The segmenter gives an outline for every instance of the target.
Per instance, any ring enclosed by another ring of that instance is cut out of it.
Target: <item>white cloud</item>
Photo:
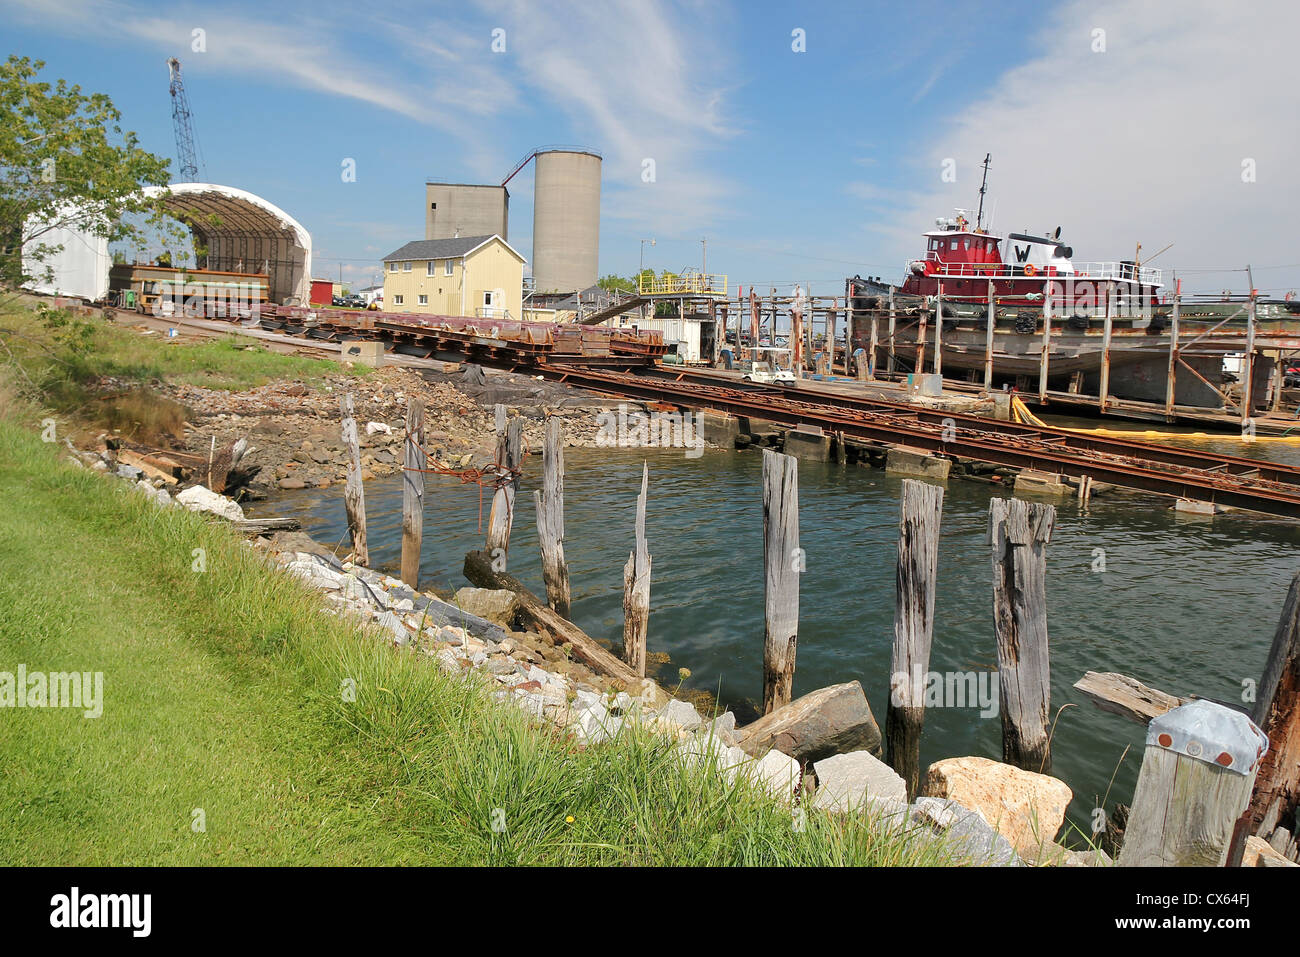
[[[922,232],[934,217],[977,204],[981,161],[986,151],[993,154],[989,196],[997,201],[995,227],[1003,231],[1064,227],[1063,235],[1083,260],[1130,259],[1139,240],[1148,256],[1172,241],[1177,244],[1154,265],[1198,267],[1284,264],[1300,261],[1292,235],[1300,201],[1300,181],[1293,160],[1300,151],[1300,131],[1295,122],[1300,95],[1287,72],[1300,26],[1300,6],[1284,0],[1246,6],[1206,0],[1166,3],[1113,1],[1099,4],[1075,2],[1052,13],[1037,41],[1037,57],[1004,73],[994,87],[952,117],[920,161],[917,181],[922,194],[896,221],[889,255],[898,259],[916,253]],[[1256,286],[1294,283],[1300,271],[1256,273]],[[958,160],[957,183],[940,183],[940,167],[946,156]],[[1219,288],[1228,277],[1189,276],[1185,286]],[[1242,162],[1249,157],[1256,162],[1257,183],[1242,183]],[[1106,52],[1093,52],[1094,29],[1105,29]]]

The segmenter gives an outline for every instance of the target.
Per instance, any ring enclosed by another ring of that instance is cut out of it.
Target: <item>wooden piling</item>
[[[942,284],[938,283],[935,301],[934,314],[934,346],[933,369],[934,374],[942,376],[942,339],[943,319],[942,296]]]
[[[404,449],[401,579],[417,590],[421,558],[425,483],[423,470],[427,467],[424,449],[424,424],[425,404],[423,400],[412,397],[408,402],[405,424],[406,435]]]
[[[919,311],[918,329],[916,339],[916,349],[913,372],[919,375],[924,372],[924,363],[926,348],[928,310],[922,307]]]
[[[1258,692],[1253,719],[1270,741],[1270,748],[1262,762],[1248,812],[1250,832],[1268,840],[1278,826],[1285,826],[1295,834],[1300,796],[1300,573],[1291,582]]]
[[[1118,861],[1119,866],[1225,866],[1238,819],[1247,806],[1258,769],[1259,751],[1266,747],[1266,737],[1244,714],[1204,699],[1187,703],[1154,719],[1149,726],[1142,765]]]
[[[534,491],[542,569],[548,603],[561,617],[569,618],[571,607],[569,572],[564,554],[564,474],[563,443],[559,419],[548,418],[543,453],[543,488]]]
[[[932,639],[939,534],[944,493],[943,487],[913,480],[903,480],[896,572],[896,601],[891,668],[891,694],[886,717],[887,760],[906,783],[909,801],[915,797],[919,779],[919,749],[924,716],[924,676],[928,670]]]
[[[643,478],[637,505],[635,524],[636,544],[624,568],[624,652],[624,660],[641,676],[645,676],[650,598],[651,562],[645,530],[646,506],[648,486],[648,461],[643,466]]]
[[[797,458],[765,449],[763,453],[763,508],[765,587],[765,634],[763,676],[763,714],[790,703],[795,665],[799,612],[799,576],[804,567],[803,553],[799,546]]]
[[[892,375],[896,370],[896,308],[893,288],[891,285],[888,297],[888,338],[889,344],[888,355],[887,372]]]
[[[348,455],[348,469],[344,500],[352,546],[352,561],[358,565],[366,568],[369,563],[366,528],[366,517],[361,469],[358,433],[354,409],[353,395],[345,392],[340,398],[342,418],[342,441]]]
[[[497,463],[498,484],[492,500],[486,546],[488,553],[500,562],[500,569],[504,571],[513,520],[515,499],[518,486],[518,472],[522,458],[522,420],[517,416],[508,420],[505,406],[498,403],[495,407],[497,440]]]
[[[987,320],[984,365],[984,389],[991,392],[993,379],[993,357],[995,330],[996,312],[995,290],[993,281],[989,279],[987,289]]]
[[[1042,342],[1040,354],[1039,393],[1039,400],[1040,406],[1045,406],[1047,397],[1050,355],[1051,347],[1051,328],[1052,324],[1051,295],[1044,295],[1043,306],[1043,321]]]
[[[1100,376],[1099,393],[1099,412],[1105,413],[1109,400],[1109,385],[1111,349],[1115,292],[1113,280],[1107,283]]]
[[[1050,695],[1048,639],[1045,591],[1045,545],[1050,541],[1056,510],[1051,505],[995,498],[990,501],[989,530],[993,569],[993,607],[998,656],[1004,761],[1034,772],[1046,772],[1050,765],[1049,723]]]
[[[1180,307],[1181,294],[1176,290],[1173,299],[1170,330],[1170,342],[1167,375],[1167,382],[1165,408],[1166,421],[1171,422],[1175,421],[1174,409],[1176,397],[1176,378],[1179,355],[1178,343],[1179,339]]]

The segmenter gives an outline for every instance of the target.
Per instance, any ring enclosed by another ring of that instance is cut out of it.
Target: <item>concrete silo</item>
[[[595,284],[598,278],[598,258],[601,170],[602,162],[600,155],[592,151],[568,148],[539,150],[535,155],[535,179],[533,245],[533,274],[537,292],[571,292],[585,289]]]
[[[495,234],[508,241],[509,193],[504,186],[426,182],[426,240],[444,239]]]

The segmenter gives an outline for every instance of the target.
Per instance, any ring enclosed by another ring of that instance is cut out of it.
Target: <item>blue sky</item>
[[[422,234],[425,179],[498,183],[533,146],[582,144],[604,153],[600,273],[630,274],[637,267],[641,238],[655,237],[646,265],[673,269],[700,264],[701,237],[708,237],[708,268],[742,284],[787,290],[796,280],[825,295],[841,292],[845,274],[878,274],[897,280],[935,217],[976,204],[982,155],[993,153],[990,199],[999,231],[1062,227],[1079,260],[1129,259],[1139,241],[1145,258],[1174,243],[1153,265],[1178,269],[1187,289],[1245,288],[1245,274],[1214,271],[1255,265],[1255,286],[1275,293],[1300,284],[1300,251],[1292,233],[1300,202],[1295,165],[1299,95],[1287,73],[1300,5],[1268,2],[938,3],[927,5],[647,2],[559,3],[479,0],[370,7],[324,3],[169,3],[165,8],[126,0],[0,0],[9,50],[47,61],[47,73],[109,94],[149,150],[174,158],[165,57],[181,58],[208,180],[254,191],[289,212],[313,234],[317,274],[358,282],[375,275],[381,255]],[[529,169],[511,181],[511,243],[531,256],[532,178]],[[356,160],[357,182],[342,182],[341,163]],[[641,181],[644,159],[655,160],[655,182]],[[492,52],[493,30],[504,30],[505,52]],[[957,181],[940,175],[951,158]]]

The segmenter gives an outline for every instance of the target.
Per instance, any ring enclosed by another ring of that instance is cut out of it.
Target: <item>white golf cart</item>
[[[759,347],[753,350],[757,357],[751,361],[742,379],[748,381],[763,384],[796,384],[796,378],[786,362],[787,367],[782,367],[778,360],[782,358],[781,354],[788,354],[792,351],[787,348]]]

